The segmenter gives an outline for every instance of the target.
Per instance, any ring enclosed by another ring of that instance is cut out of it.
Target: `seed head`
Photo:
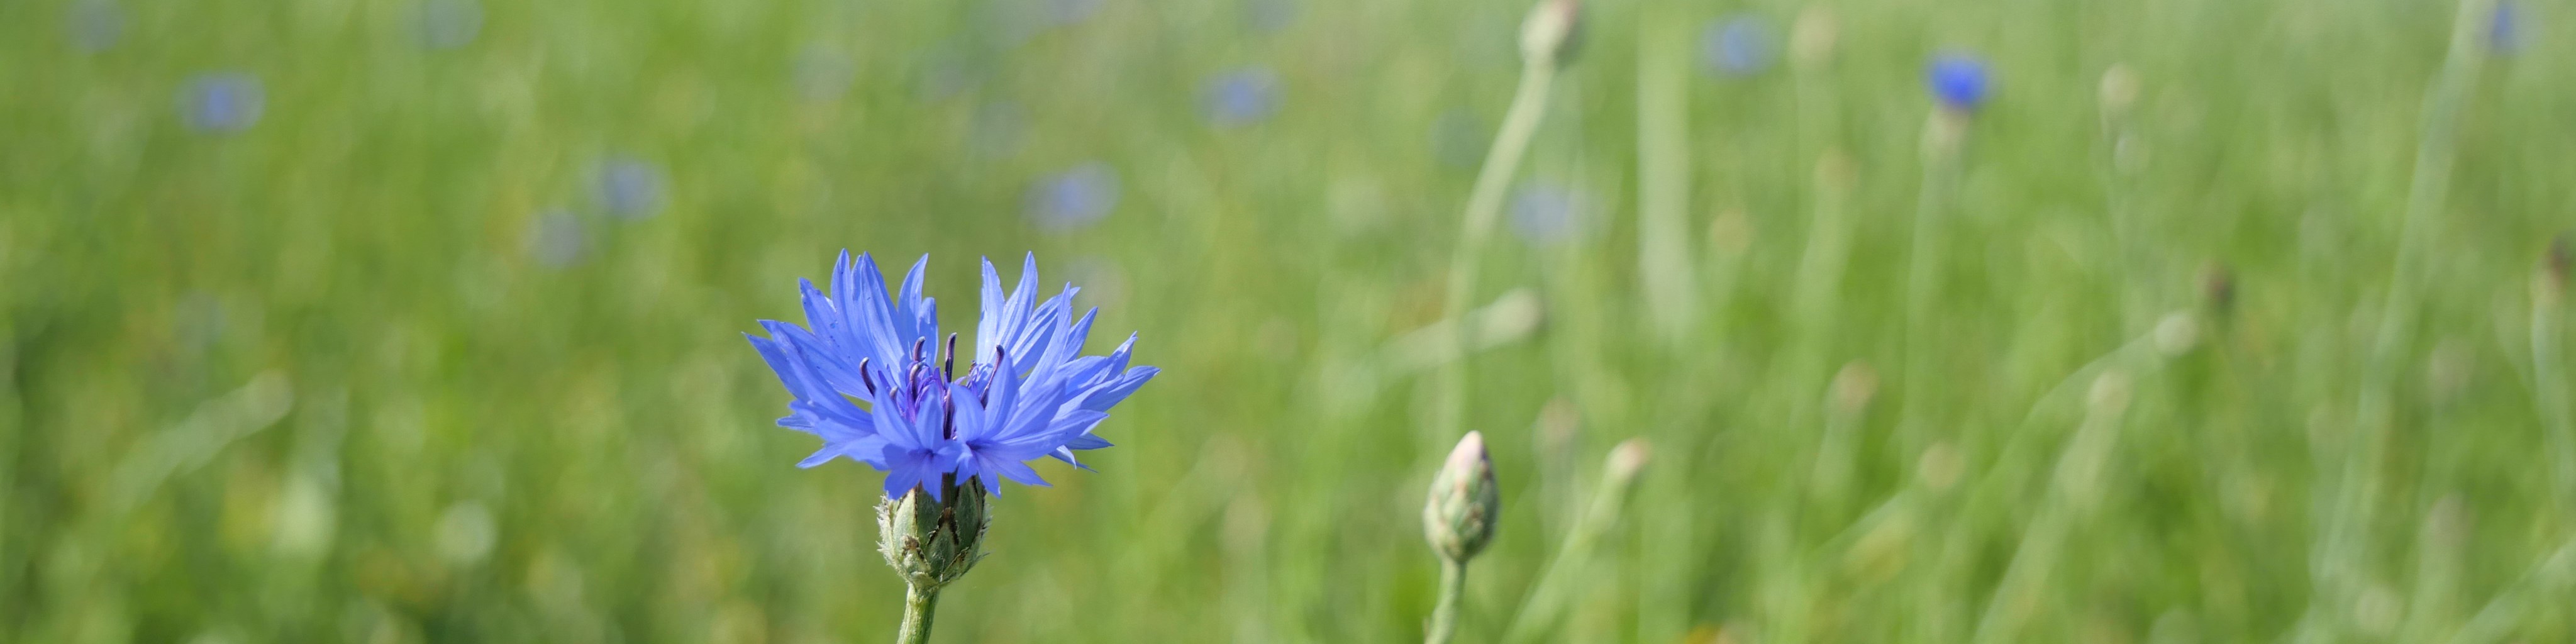
[[[1521,47],[1524,60],[1530,64],[1546,63],[1561,67],[1570,62],[1580,48],[1581,14],[1580,0],[1539,0],[1525,19],[1521,35]]]

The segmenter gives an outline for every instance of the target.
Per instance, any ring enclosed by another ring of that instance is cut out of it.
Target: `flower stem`
[[[897,644],[924,644],[928,642],[938,592],[936,588],[926,589],[918,585],[908,585],[905,600],[904,618],[898,635]]]
[[[1468,394],[1468,356],[1474,351],[1477,334],[1467,328],[1464,318],[1473,301],[1479,258],[1499,216],[1509,186],[1541,119],[1556,67],[1550,60],[1526,61],[1513,101],[1482,165],[1465,212],[1462,231],[1450,265],[1444,311],[1458,352],[1442,369],[1443,400],[1437,426],[1443,439],[1463,434]]]
[[[1464,588],[1465,562],[1442,556],[1442,569],[1440,593],[1425,638],[1426,644],[1445,644],[1453,638]]]

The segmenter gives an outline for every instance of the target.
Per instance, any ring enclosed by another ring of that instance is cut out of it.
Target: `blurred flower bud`
[[[2199,325],[2195,318],[2187,312],[2177,311],[2169,313],[2159,320],[2152,332],[2155,345],[2158,351],[2168,356],[2177,356],[2189,351],[2197,345],[2199,337]]]
[[[2138,98],[2141,91],[2139,77],[2125,65],[2115,64],[2105,71],[2101,78],[2098,90],[2102,113],[2105,119],[2116,119],[2124,116]]]
[[[1531,63],[1546,62],[1560,67],[1570,62],[1580,48],[1581,14],[1580,0],[1539,0],[1525,20],[1522,28],[1521,47],[1524,60]]]
[[[2118,371],[2108,371],[2096,378],[2087,394],[2087,404],[2091,414],[2107,417],[2115,416],[2124,412],[2131,399],[2131,389],[2130,382],[2126,375]]]
[[[1832,11],[1820,5],[1809,7],[1799,13],[1792,25],[1789,46],[1792,63],[1800,68],[1814,68],[1830,62],[1838,34],[1838,24]]]
[[[1606,477],[1609,482],[1621,488],[1631,485],[1650,460],[1651,454],[1650,443],[1642,437],[1625,440],[1613,447],[1609,455],[1606,468]]]
[[[1480,552],[1490,541],[1499,512],[1499,497],[1489,457],[1480,432],[1470,431],[1456,445],[1433,480],[1423,514],[1426,539],[1440,555],[1449,560],[1463,563]]]
[[[1879,382],[1878,373],[1866,362],[1855,360],[1843,366],[1833,377],[1830,388],[1833,411],[1839,415],[1848,416],[1856,415],[1865,410],[1875,395]]]
[[[2203,269],[2201,280],[2204,299],[2213,314],[2222,318],[2230,313],[2234,304],[2236,287],[2232,272],[2225,263],[2212,262]]]
[[[983,555],[979,545],[990,523],[986,511],[986,491],[979,479],[971,478],[963,485],[955,486],[944,494],[945,499],[934,499],[918,486],[899,498],[883,500],[879,505],[880,551],[889,563],[913,588],[929,592],[962,577]]]

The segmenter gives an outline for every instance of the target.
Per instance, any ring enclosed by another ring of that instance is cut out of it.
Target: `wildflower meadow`
[[[0,610],[0,643],[1308,643],[2527,643],[2576,641],[2576,397],[2568,316],[2576,250],[2576,10],[2536,0],[1983,0],[955,0],[569,0],[0,1]]]

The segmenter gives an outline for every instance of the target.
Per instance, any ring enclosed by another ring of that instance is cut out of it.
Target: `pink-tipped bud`
[[[1642,437],[1628,439],[1614,446],[1609,455],[1606,466],[1608,479],[1615,484],[1623,488],[1633,483],[1651,459],[1650,443]]]
[[[1533,64],[1545,63],[1561,67],[1571,61],[1580,46],[1581,11],[1580,0],[1539,0],[1525,20],[1522,28],[1521,45],[1524,61]]]
[[[1479,553],[1491,539],[1498,516],[1500,503],[1491,463],[1481,433],[1470,430],[1456,445],[1433,480],[1423,514],[1426,539],[1435,550],[1449,560],[1463,562]]]

